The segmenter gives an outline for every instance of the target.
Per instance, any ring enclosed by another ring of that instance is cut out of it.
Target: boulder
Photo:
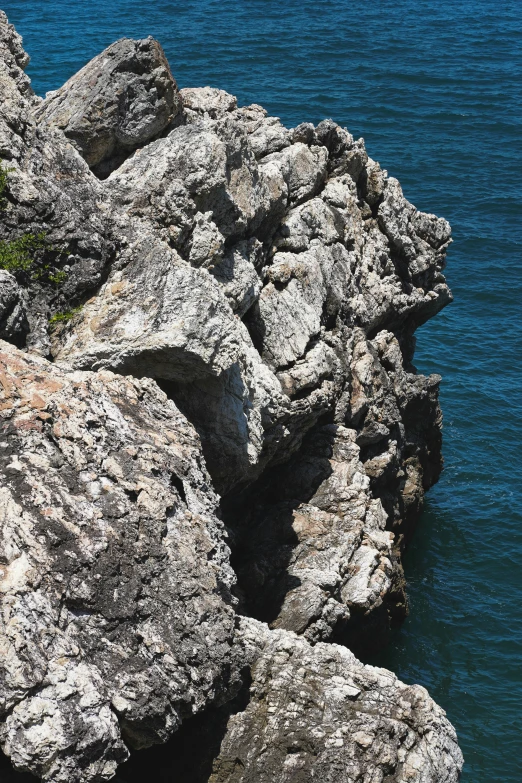
[[[392,783],[458,783],[463,762],[455,733],[443,710],[434,703],[425,689],[417,685],[406,685],[388,670],[362,665],[347,648],[320,643],[312,647],[292,633],[279,631],[269,632],[245,619],[242,625],[243,642],[252,652],[250,699],[246,708],[231,715],[218,755],[213,764],[208,783],[295,783],[318,779],[323,783],[350,783],[356,780],[388,781]]]
[[[152,37],[136,41],[125,38],[115,42],[90,62],[59,89],[48,94],[38,110],[37,117],[42,124],[62,129],[88,164],[98,175],[105,176],[135,150],[160,134],[181,111],[181,98],[162,48]]]
[[[234,678],[232,572],[222,523],[216,518],[217,497],[212,490],[195,431],[152,380],[127,378],[109,373],[67,372],[2,342],[0,346],[1,391],[0,590],[3,599],[0,623],[0,744],[15,766],[54,783],[85,783],[109,778],[128,754],[127,745],[140,748],[165,740],[185,720],[231,688]]]

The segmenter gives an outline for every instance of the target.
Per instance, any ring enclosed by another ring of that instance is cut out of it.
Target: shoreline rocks
[[[458,781],[462,762],[453,729],[422,688],[402,685],[392,674],[362,666],[345,646],[361,654],[385,643],[389,628],[408,612],[400,555],[421,511],[424,493],[437,479],[442,468],[438,376],[420,376],[413,367],[414,330],[452,300],[442,273],[451,230],[446,220],[420,212],[404,198],[399,184],[366,155],[364,142],[329,120],[288,129],[259,106],[238,107],[235,97],[214,88],[178,88],[158,42],[119,40],[43,101],[33,95],[23,69],[28,61],[18,35],[0,11],[0,156],[6,161],[0,237],[5,244],[38,234],[38,251],[24,268],[0,272],[1,385],[2,459],[0,554],[2,613],[0,628],[0,744],[15,766],[52,783],[88,783],[110,779],[132,749],[144,748],[205,723],[207,781],[304,780],[314,776],[429,783]],[[281,683],[304,687],[308,677],[323,718],[295,691],[291,727]],[[240,702],[218,743],[212,721]],[[260,720],[271,750],[258,746]],[[386,710],[377,722],[369,717],[374,704]]]

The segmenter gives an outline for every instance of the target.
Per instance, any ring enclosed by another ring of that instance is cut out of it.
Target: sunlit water
[[[446,469],[438,486],[431,491],[427,508],[406,559],[412,613],[379,660],[409,682],[421,682],[445,709],[457,728],[466,760],[464,783],[518,783],[522,780],[521,703],[522,606],[521,443],[522,387],[519,329],[522,316],[522,165],[522,6],[519,0],[393,0],[320,0],[204,0],[172,3],[165,0],[9,0],[2,5],[22,35],[33,60],[28,70],[38,94],[58,87],[96,53],[119,37],[152,35],[161,40],[180,86],[219,86],[237,95],[241,104],[260,103],[289,125],[331,117],[365,139],[369,153],[401,181],[406,194],[419,208],[447,217],[455,231],[447,274],[456,302],[418,333],[418,369],[442,373]]]

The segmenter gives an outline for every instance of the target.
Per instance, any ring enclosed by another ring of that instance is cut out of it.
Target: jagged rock
[[[29,325],[27,320],[26,311],[21,289],[16,280],[13,276],[4,270],[0,270],[0,339],[7,340],[20,347],[25,343],[26,334],[29,330]]]
[[[21,47],[21,40],[8,23],[4,13],[0,11],[0,91],[2,95],[0,106],[0,158],[7,173],[7,185],[3,196],[0,215],[0,239],[10,241],[28,235],[45,235],[45,245],[36,267],[40,275],[27,274],[24,287],[31,305],[27,313],[31,328],[27,337],[28,346],[46,356],[49,352],[48,319],[54,313],[68,311],[99,286],[114,255],[115,243],[101,187],[81,157],[60,132],[40,128],[33,113],[40,103],[30,89],[29,81],[23,72],[28,60]],[[60,272],[61,280],[57,283],[50,280],[45,268]]]
[[[338,425],[329,425],[313,429],[295,458],[269,476],[241,508],[236,525],[241,536],[234,559],[240,585],[245,595],[245,611],[261,619],[270,621],[273,627],[285,628],[304,635],[310,641],[327,640],[344,630],[353,612],[360,613],[378,610],[390,589],[393,569],[393,534],[385,530],[387,518],[380,501],[373,498],[369,490],[370,482],[359,459],[359,448],[355,442],[358,433]]]
[[[127,753],[125,743],[138,748],[166,740],[184,718],[196,713],[228,686],[233,676],[232,641],[235,623],[230,588],[233,582],[222,525],[214,515],[217,504],[193,428],[151,380],[140,381],[107,373],[69,373],[2,342],[0,357],[1,408],[0,573],[2,612],[0,623],[0,742],[15,766],[57,783],[77,783],[110,778]]]
[[[0,11],[0,72],[2,72],[2,76],[7,75],[9,79],[14,81],[19,92],[28,97],[32,97],[33,93],[30,83],[29,77],[25,74],[25,70],[30,60],[29,56],[23,48],[23,44],[21,36],[17,33],[13,25],[9,24],[7,17],[4,11]],[[2,81],[2,86],[5,86],[5,78],[0,77]]]
[[[298,446],[303,434],[303,414],[309,428],[320,415],[331,412],[345,385],[324,337],[325,325],[332,340],[339,331],[338,319],[369,331],[387,322],[391,326],[426,317],[424,311],[442,306],[447,287],[439,294],[431,291],[431,278],[425,281],[426,290],[412,286],[402,278],[376,221],[363,218],[353,179],[347,174],[331,178],[316,198],[326,175],[327,149],[316,141],[310,148],[300,141],[261,158],[250,147],[252,131],[228,95],[207,88],[188,94],[193,119],[142,150],[111,175],[105,186],[122,219],[131,219],[137,236],[153,234],[172,246],[192,266],[208,268],[217,284],[215,290],[203,271],[196,279],[187,266],[184,272],[194,301],[221,301],[218,318],[225,324],[230,319],[218,292],[221,285],[233,311],[246,320],[251,339],[239,323],[231,327],[238,350],[221,363],[213,306],[201,320],[201,306],[193,310],[200,322],[189,325],[190,332],[218,361],[220,370],[237,376],[237,380],[206,381],[186,394],[178,388],[178,401],[199,427],[213,476],[222,492],[257,477],[269,460],[289,454],[289,441]],[[121,265],[98,295],[54,342],[55,359],[80,367],[104,367],[147,374],[179,384],[189,381],[182,351],[193,352],[181,338],[181,300],[174,309],[168,304],[169,288],[160,260],[168,251],[157,252],[153,267],[142,251],[143,241],[132,241]],[[284,402],[280,377],[297,361],[304,373],[317,354],[322,368],[315,376],[318,380],[297,385],[310,391],[297,405]],[[430,269],[435,275],[443,262],[443,249],[437,254],[418,240],[423,252],[432,252]],[[169,337],[154,314],[164,299],[166,317],[173,325]],[[130,313],[142,312],[145,299],[155,297],[152,317],[133,317],[130,331]],[[215,466],[221,462],[235,466],[225,479]],[[124,302],[108,294],[113,286],[126,292]],[[273,447],[283,428],[292,435]],[[323,402],[320,412],[313,392],[319,392]],[[268,367],[261,368],[255,347]],[[308,361],[306,355],[312,347],[316,351]],[[216,374],[207,363],[206,374]]]
[[[246,709],[231,715],[218,757],[214,761],[209,783],[286,783],[316,779],[326,783],[350,783],[355,780],[388,781],[392,783],[458,783],[462,766],[462,755],[458,747],[456,735],[443,710],[434,703],[423,687],[405,685],[387,670],[363,665],[344,647],[320,643],[312,647],[290,632],[269,631],[247,619],[242,625],[243,642],[254,659],[251,672],[250,700]]]
[[[331,358],[351,380],[348,398],[342,399],[335,416],[339,424],[319,425],[310,431],[297,454],[284,465],[269,471],[239,499],[233,497],[225,507],[227,522],[236,535],[234,563],[238,576],[244,612],[277,626],[301,633],[311,641],[337,639],[346,642],[358,652],[370,652],[384,643],[391,623],[403,617],[407,609],[404,580],[399,554],[405,538],[409,537],[421,509],[425,490],[435,482],[440,472],[440,412],[437,401],[439,376],[414,375],[404,370],[401,349],[395,336],[383,330],[370,342],[362,329],[353,330],[350,359],[344,367],[333,350]],[[297,364],[280,379],[293,393],[300,378],[311,379],[317,367]],[[323,347],[321,342],[309,354]]]
[[[397,339],[391,332],[381,331],[370,342],[361,331],[356,330],[351,363],[352,390],[346,418],[358,431],[357,442],[361,447],[361,455],[366,473],[371,479],[372,494],[381,499],[388,516],[388,527],[395,533],[396,545],[402,545],[404,537],[409,537],[420,512],[425,491],[436,482],[442,469],[441,448],[441,413],[438,403],[439,375],[425,376],[408,372],[404,367],[404,357]]]
[[[1,623],[0,740],[14,764],[54,783],[107,780],[131,747],[165,741],[191,715],[237,697],[240,669],[253,664],[254,685],[249,706],[233,717],[211,780],[327,780],[353,774],[368,780],[456,782],[461,761],[452,730],[422,689],[403,687],[392,675],[362,667],[347,650],[322,643],[333,638],[361,650],[377,646],[407,610],[400,555],[422,507],[423,495],[441,471],[438,376],[418,376],[412,364],[416,328],[452,299],[442,274],[451,230],[445,220],[420,212],[404,198],[400,185],[367,156],[364,144],[331,120],[287,129],[257,104],[241,108],[230,94],[209,87],[178,91],[160,47],[154,40],[117,42],[43,103],[31,93],[21,40],[0,13],[0,154],[8,167],[0,239],[46,235],[31,272],[15,278],[0,272],[0,330],[27,353],[3,343],[3,483],[0,495],[1,589],[5,596]],[[238,609],[272,623],[273,631],[247,620],[233,642]],[[303,670],[309,673],[323,716],[309,702]],[[237,586],[225,542],[225,524],[229,529]],[[355,677],[359,684],[341,704],[340,696]],[[379,703],[384,717],[371,717]],[[30,353],[53,357],[54,365]]]
[[[59,90],[49,93],[37,112],[38,119],[43,123],[62,129],[92,169],[105,176],[133,151],[160,134],[181,111],[181,100],[162,47],[150,37],[142,40],[120,39],[91,61]]]

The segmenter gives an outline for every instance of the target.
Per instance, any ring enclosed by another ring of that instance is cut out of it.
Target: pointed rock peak
[[[97,176],[105,177],[136,149],[157,137],[182,110],[182,100],[161,45],[151,37],[142,40],[120,39],[92,60],[58,90],[48,94],[37,115],[41,123],[61,128]]]

